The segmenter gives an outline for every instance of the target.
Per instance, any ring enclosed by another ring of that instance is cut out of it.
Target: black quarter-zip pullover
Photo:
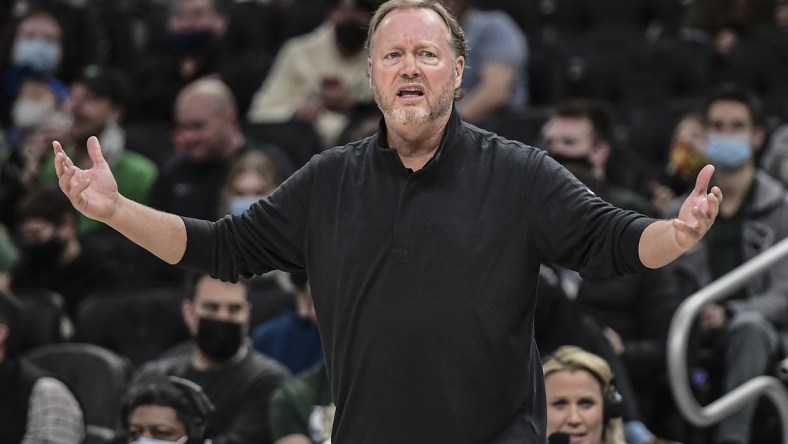
[[[543,151],[498,136],[462,122],[454,110],[437,153],[420,171],[409,172],[386,142],[386,127],[382,123],[378,135],[320,153],[275,191],[244,214],[212,222],[185,219],[188,241],[182,264],[228,280],[276,269],[308,271],[336,407],[333,444],[544,443],[546,422],[544,383],[532,330],[539,267],[542,262],[555,262],[580,271],[585,278],[601,278],[643,269],[638,254],[639,236],[652,219],[613,207],[599,199]]]

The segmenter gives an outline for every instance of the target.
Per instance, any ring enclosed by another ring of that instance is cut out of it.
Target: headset
[[[192,409],[188,414],[186,420],[188,443],[202,443],[206,438],[209,428],[208,417],[216,409],[199,385],[189,380],[173,376],[166,377],[181,393]]]
[[[603,400],[603,422],[607,423],[611,420],[622,417],[623,413],[623,397],[617,390],[615,384],[615,377],[612,378],[609,388],[604,395]]]
[[[169,402],[163,405],[172,407],[176,410],[178,418],[184,422],[188,443],[204,443],[210,430],[209,423],[209,417],[216,409],[207,396],[197,384],[189,380],[174,376],[159,376],[154,378],[146,378],[132,388],[127,395],[122,407],[122,424],[126,430],[129,426],[129,419],[133,409],[141,405],[147,405],[146,401],[140,402],[141,397],[154,391],[169,393],[169,397],[176,396],[175,403]]]

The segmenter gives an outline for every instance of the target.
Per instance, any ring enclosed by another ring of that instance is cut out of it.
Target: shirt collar
[[[427,169],[438,163],[445,152],[450,152],[460,137],[463,126],[463,121],[453,104],[452,110],[438,148],[432,158],[422,170],[422,171]],[[402,164],[395,150],[388,146],[387,137],[387,129],[385,119],[381,116],[376,140],[374,142],[378,151],[386,157],[393,158],[397,160],[402,167]]]

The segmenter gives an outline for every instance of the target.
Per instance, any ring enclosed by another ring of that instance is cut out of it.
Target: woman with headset
[[[573,346],[563,346],[544,359],[543,368],[547,402],[547,432],[550,444],[625,444],[621,414],[621,398],[614,386],[612,372],[606,361],[598,356]]]
[[[138,444],[178,444],[211,443],[208,438],[209,428],[209,415],[213,410],[213,406],[199,386],[191,381],[176,377],[163,375],[139,380],[129,390],[124,401],[122,411],[122,423],[127,434],[127,442]]]

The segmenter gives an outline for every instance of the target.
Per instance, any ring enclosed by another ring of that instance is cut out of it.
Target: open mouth
[[[423,88],[416,86],[409,86],[400,88],[397,92],[397,96],[401,97],[410,98],[419,97],[424,96],[425,92]]]

